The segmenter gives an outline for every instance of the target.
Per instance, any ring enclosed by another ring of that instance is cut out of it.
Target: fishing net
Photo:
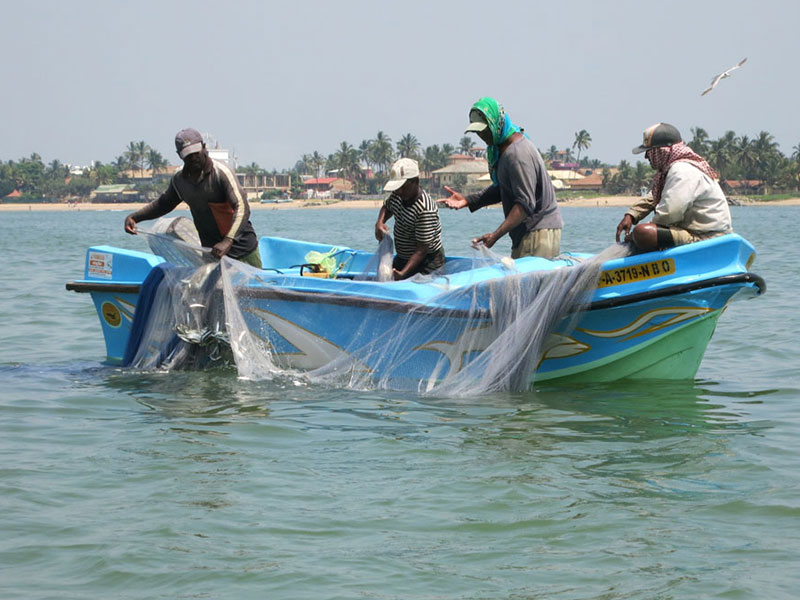
[[[263,270],[226,257],[219,261],[163,224],[148,236],[153,250],[170,259],[155,290],[132,367],[140,369],[194,369],[216,364],[234,364],[240,377],[254,380],[281,377],[346,388],[414,390],[422,394],[460,396],[527,389],[534,380],[537,367],[574,327],[593,292],[604,261],[630,254],[627,246],[617,244],[594,257],[563,256],[553,261],[536,259],[542,268],[520,272],[516,262],[479,245],[472,257],[449,259],[441,271],[397,283],[391,280],[392,239],[387,234],[375,254],[321,245],[312,257],[328,261],[325,277],[300,276],[289,254],[286,265],[277,265],[262,244]],[[310,254],[304,246],[297,255],[300,265]]]

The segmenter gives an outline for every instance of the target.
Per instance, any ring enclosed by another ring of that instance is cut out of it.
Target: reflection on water
[[[107,386],[131,397],[152,412],[152,418],[181,419],[203,419],[204,424],[224,426],[244,418],[273,419],[303,429],[370,430],[390,435],[398,435],[440,426],[468,431],[478,428],[484,436],[488,431],[498,438],[526,439],[532,444],[611,440],[615,441],[644,442],[673,437],[741,431],[750,428],[748,405],[777,392],[770,390],[718,392],[714,382],[691,381],[625,382],[545,386],[524,393],[492,395],[467,399],[425,398],[399,393],[356,392],[323,387],[290,380],[254,382],[238,379],[233,368],[197,372],[145,373],[127,372],[109,368],[92,374],[102,376]]]

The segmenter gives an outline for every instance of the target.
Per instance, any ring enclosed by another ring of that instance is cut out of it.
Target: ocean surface
[[[800,251],[796,240],[800,207],[733,207],[734,225],[760,252],[752,270],[767,279],[765,296],[732,304],[722,316],[695,381],[539,387],[524,393],[441,399],[386,392],[359,392],[285,383],[240,381],[233,370],[141,375],[105,366],[102,333],[89,296],[65,291],[64,283],[82,277],[86,247],[103,243],[144,250],[146,241],[123,233],[123,212],[0,212],[0,341],[0,598],[5,599],[367,598],[372,599],[793,599],[800,596]],[[255,210],[252,219],[258,233],[373,248],[376,210]],[[564,208],[563,250],[600,251],[611,243],[622,208]],[[442,212],[447,253],[469,255],[469,237],[491,231],[503,220],[500,210]],[[506,240],[495,248],[510,251]]]

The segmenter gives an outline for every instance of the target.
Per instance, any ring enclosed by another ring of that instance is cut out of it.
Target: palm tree
[[[375,164],[380,172],[386,171],[392,164],[394,156],[391,139],[380,130],[372,142],[370,151],[373,164]]]
[[[799,143],[791,149],[793,150],[792,158],[795,162],[793,169],[795,171],[793,174],[793,187],[796,187],[800,176],[797,175],[797,171],[800,170],[800,143]]]
[[[471,137],[465,134],[459,141],[459,151],[463,154],[467,155],[471,155],[471,151],[473,146],[473,142]]]
[[[441,148],[442,154],[446,161],[455,151],[455,147],[448,143],[444,143]]]
[[[311,156],[308,154],[303,154],[301,158],[295,163],[293,170],[298,174],[309,174],[311,170],[310,160]]]
[[[136,143],[139,160],[140,174],[144,176],[144,171],[146,158],[148,153],[150,149],[149,145],[144,141],[140,141]]]
[[[262,174],[266,171],[255,162],[253,160],[251,163],[243,168],[244,173],[251,176],[257,176]]]
[[[444,167],[447,162],[447,157],[442,151],[438,145],[433,145],[425,148],[421,161],[421,170],[428,175],[435,170]]]
[[[774,137],[766,131],[761,131],[753,143],[759,167],[760,178],[765,180],[770,176],[774,176],[776,171],[774,164],[777,159],[782,156],[778,149],[778,144],[774,141]]]
[[[136,142],[130,141],[128,145],[126,150],[124,154],[126,161],[132,171],[138,163],[139,159],[138,150]]]
[[[611,188],[614,193],[625,192],[629,192],[633,188],[634,182],[634,171],[630,164],[625,160],[621,160],[619,164],[619,170],[611,179]]]
[[[634,190],[638,193],[641,189],[646,187],[650,184],[653,172],[653,171],[649,164],[641,161],[637,161],[635,170],[632,177]]]
[[[770,189],[780,182],[786,184],[791,181],[793,183],[795,179],[791,162],[787,159],[779,152],[775,152],[767,157],[761,166],[762,178],[764,182],[764,194],[770,193]]]
[[[694,152],[704,156],[708,149],[709,136],[705,129],[698,127],[693,127],[691,130],[693,136],[691,141],[688,144]]]
[[[23,158],[14,166],[12,165],[15,183],[15,187],[22,192],[35,192],[41,184],[45,173],[45,167],[40,155],[36,153],[32,153],[30,158]]]
[[[754,179],[755,171],[759,162],[759,158],[754,144],[747,135],[743,135],[739,140],[736,150],[736,160],[741,169],[741,175],[743,179]]]
[[[88,174],[89,178],[95,181],[98,185],[109,184],[116,180],[118,173],[117,168],[112,164],[106,165],[99,161],[95,161],[91,167]]]
[[[730,164],[733,162],[733,146],[727,138],[723,137],[710,142],[707,152],[707,159],[710,165],[716,170],[720,177],[720,182],[723,183],[728,177]]]
[[[127,152],[115,158],[113,165],[116,169],[118,173],[118,177],[122,177],[124,173],[132,169],[132,165],[129,157]]]
[[[149,148],[146,155],[146,163],[151,172],[152,176],[161,170],[168,168],[168,162],[159,151]]]
[[[330,157],[329,166],[338,169],[341,177],[355,182],[357,188],[359,188],[363,179],[363,171],[360,165],[360,157],[359,150],[355,148],[345,141],[341,141],[339,149]]]
[[[46,173],[47,177],[54,180],[58,179],[62,179],[66,178],[69,174],[69,168],[65,165],[61,163],[58,159],[55,159],[49,163]]]
[[[551,145],[547,151],[546,156],[548,160],[553,161],[558,157],[558,150],[556,146],[555,145]]]
[[[368,169],[371,169],[372,165],[371,149],[373,141],[364,139],[361,143],[358,149],[359,152],[360,160],[365,164]]]
[[[793,149],[793,151],[792,158],[795,160],[800,162],[800,143],[799,143],[791,149]]]
[[[575,133],[575,139],[572,146],[573,148],[577,148],[578,151],[577,162],[580,163],[580,157],[581,151],[589,148],[591,144],[592,139],[588,131],[583,129]]]
[[[418,151],[420,148],[420,144],[416,137],[409,133],[406,133],[397,143],[397,150],[400,157],[417,158],[418,156]]]
[[[149,151],[149,146],[143,141],[136,142],[130,141],[126,151],[126,156],[132,170],[137,167],[140,169],[140,173],[143,175],[145,160],[148,149]]]
[[[314,151],[309,160],[309,165],[313,169],[315,177],[319,179],[320,175],[321,169],[325,166],[326,160],[318,151]]]

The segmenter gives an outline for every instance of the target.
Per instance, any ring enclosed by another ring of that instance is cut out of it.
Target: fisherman
[[[639,250],[649,251],[687,244],[732,232],[732,222],[728,203],[718,181],[719,175],[706,161],[683,142],[678,129],[668,123],[656,123],[643,131],[643,143],[632,150],[635,155],[645,151],[645,156],[656,171],[653,180],[651,195],[644,197],[627,210],[617,227],[616,238],[618,242],[624,233],[624,241],[632,241]],[[655,212],[651,222],[637,224],[650,213]]]
[[[401,158],[394,163],[390,172],[390,178],[384,186],[384,190],[391,193],[381,207],[375,227],[375,237],[379,242],[389,230],[385,222],[394,216],[394,240],[397,253],[393,262],[393,279],[398,280],[406,279],[418,273],[427,275],[438,269],[444,264],[445,254],[441,239],[441,225],[437,205],[419,185],[419,169],[416,161],[409,158]]]
[[[185,165],[174,174],[166,191],[159,198],[125,217],[124,229],[127,233],[135,235],[137,231],[136,223],[157,218],[174,210],[182,200],[189,206],[202,245],[211,249],[212,255],[219,260],[226,255],[258,268],[262,266],[256,233],[249,219],[250,209],[244,193],[232,169],[227,164],[210,158],[200,132],[190,128],[179,131],[175,138],[176,150]]]
[[[512,242],[512,258],[527,256],[538,256],[550,259],[559,254],[563,221],[556,201],[554,189],[539,151],[526,135],[514,124],[495,99],[484,96],[472,106],[469,115],[470,123],[465,132],[476,133],[487,145],[487,154],[492,184],[480,192],[466,196],[445,186],[450,195],[445,201],[446,205],[453,209],[469,208],[471,212],[492,204],[502,203],[505,219],[497,229],[472,240],[473,245],[483,244],[489,249],[508,232]]]

